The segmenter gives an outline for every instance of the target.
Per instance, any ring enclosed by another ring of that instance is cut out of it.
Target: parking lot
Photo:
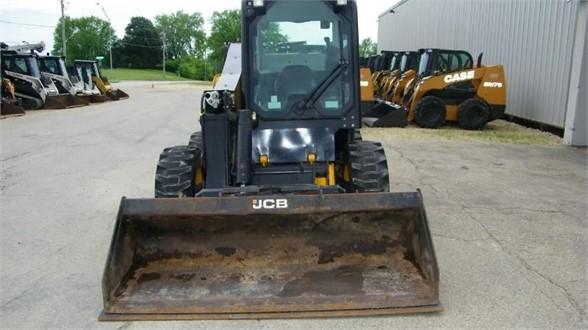
[[[441,299],[445,312],[429,315],[314,320],[230,321],[143,323],[97,323],[97,317],[102,308],[101,276],[121,196],[148,197],[153,196],[153,176],[158,155],[164,147],[185,144],[190,134],[199,129],[198,119],[201,85],[134,83],[120,86],[131,95],[131,99],[60,111],[29,111],[25,116],[0,120],[1,161],[0,196],[0,288],[0,322],[3,328],[140,328],[144,327],[206,329],[245,328],[281,329],[400,328],[444,327],[449,328],[502,328],[507,327],[588,328],[587,283],[587,150],[558,145],[498,143],[487,140],[407,137],[396,129],[363,129],[363,138],[380,140],[386,147],[393,191],[411,191],[422,188],[441,273]]]

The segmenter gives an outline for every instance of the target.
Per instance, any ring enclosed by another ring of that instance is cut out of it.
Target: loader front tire
[[[203,150],[203,145],[202,132],[194,132],[190,137],[189,142],[189,146],[191,146],[199,148],[201,150]]]
[[[175,147],[167,148],[161,153],[156,172],[155,183],[155,198],[177,198],[194,197],[197,191],[196,182],[197,172],[201,166],[201,150],[193,146],[179,146]]]
[[[416,104],[415,109],[415,122],[420,126],[424,128],[428,128],[435,129],[440,127],[444,124],[446,117],[446,106],[444,102],[441,98],[434,96],[425,96]]]
[[[386,157],[384,149],[380,143],[368,141],[354,141],[349,147],[349,157],[351,181],[351,185],[353,192],[389,192],[389,176]]]
[[[484,128],[487,124],[490,119],[490,110],[488,106],[483,102],[476,99],[472,98],[465,101],[459,105],[458,110],[458,125],[462,128],[468,130],[480,130]]]

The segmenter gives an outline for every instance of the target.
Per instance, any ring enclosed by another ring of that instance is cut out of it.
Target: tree
[[[204,20],[201,14],[197,12],[196,13],[188,14],[178,10],[176,13],[169,15],[160,15],[155,17],[155,26],[161,35],[165,35],[166,45],[166,56],[171,59],[178,59],[187,55],[191,55],[199,57],[203,56],[206,45],[206,35],[203,28]]]
[[[214,12],[211,19],[211,33],[208,42],[208,47],[211,51],[210,61],[213,65],[216,72],[219,72],[222,68],[225,49],[228,44],[240,41],[241,35],[241,25],[240,10],[226,10],[221,12]]]
[[[108,56],[110,45],[116,41],[115,31],[108,22],[93,16],[76,18],[65,17],[66,43],[66,49],[67,51],[66,58],[69,64],[76,59],[95,59],[96,56]],[[60,55],[62,50],[61,17],[54,32],[54,44],[53,53]]]
[[[117,64],[122,66],[136,68],[153,68],[156,64],[161,63],[162,57],[162,42],[157,31],[150,20],[143,17],[132,17],[130,22],[125,29],[125,35],[121,42],[117,44],[117,49],[115,53],[119,54],[119,46],[122,57],[118,59]]]
[[[288,36],[282,34],[280,27],[276,22],[270,22],[266,28],[264,28],[262,33],[263,47],[271,50],[276,51],[277,45],[288,42]]]
[[[361,57],[367,57],[378,54],[377,53],[377,44],[370,39],[372,38],[367,38],[361,41],[359,48],[359,52]]]

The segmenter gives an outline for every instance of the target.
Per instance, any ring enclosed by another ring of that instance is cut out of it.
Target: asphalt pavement
[[[296,320],[156,322],[101,323],[96,320],[102,308],[101,278],[120,197],[153,197],[153,176],[159,153],[164,147],[185,144],[192,132],[199,130],[198,111],[202,86],[181,84],[134,83],[119,85],[131,95],[131,99],[60,111],[29,111],[25,116],[0,120],[0,323],[2,328],[50,328],[275,329],[379,329],[402,328],[588,328],[587,285],[587,195],[588,179],[587,150],[561,146],[533,146],[457,141],[399,141],[392,135],[382,140],[389,159],[392,191],[411,191],[422,188],[441,273],[441,300],[445,311],[439,314],[381,317]],[[364,140],[370,138],[370,129],[363,129]]]

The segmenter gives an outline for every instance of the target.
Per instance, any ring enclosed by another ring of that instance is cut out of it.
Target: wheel
[[[352,192],[385,192],[389,191],[389,176],[385,152],[381,144],[369,141],[356,141],[349,145],[349,173]]]
[[[415,108],[415,122],[420,126],[426,128],[438,128],[442,126],[445,121],[446,115],[446,108],[445,104],[441,98],[433,96],[425,96],[418,102]]]
[[[203,145],[202,132],[199,131],[192,134],[190,137],[188,145],[191,146],[199,148],[201,150],[203,150]]]
[[[194,197],[196,193],[201,187],[202,180],[201,159],[201,150],[192,146],[179,146],[166,149],[161,153],[155,176],[155,198],[175,198]]]
[[[487,104],[479,100],[471,98],[465,101],[459,105],[458,110],[458,125],[462,128],[468,130],[480,130],[484,128],[487,124],[490,118],[490,110]]]

